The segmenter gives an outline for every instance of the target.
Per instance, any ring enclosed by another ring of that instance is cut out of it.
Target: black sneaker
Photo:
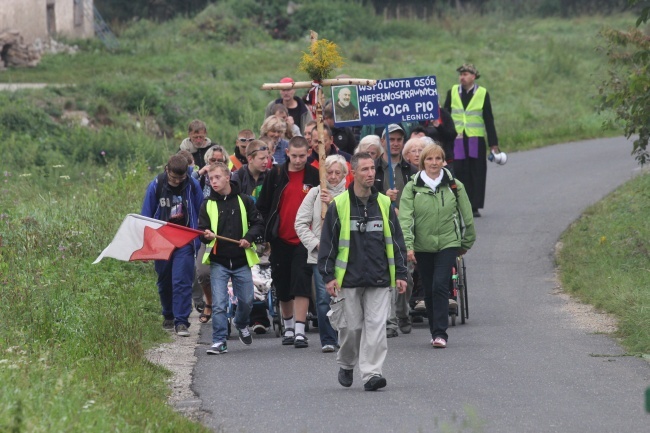
[[[384,388],[387,384],[387,383],[386,379],[382,376],[372,376],[364,385],[364,390],[367,391],[375,391],[381,388]]]
[[[175,327],[177,336],[188,337],[190,336],[190,333],[187,326],[184,324],[180,324]]]
[[[174,320],[172,319],[164,319],[162,323],[162,326],[163,330],[171,332],[174,331]]]
[[[398,337],[398,333],[396,329],[388,328],[386,330],[387,338],[391,338]]]
[[[341,385],[345,387],[350,387],[353,383],[353,370],[349,370],[341,368],[340,369],[338,373],[338,380]]]
[[[246,345],[251,345],[253,340],[249,330],[248,327],[244,327],[246,328],[238,329],[240,341]]]
[[[258,322],[255,322],[252,328],[254,333],[259,334],[266,334],[267,330],[267,328],[262,324]]]
[[[216,343],[211,346],[206,352],[210,355],[223,354],[227,353],[227,346],[225,342],[221,342],[223,343]]]
[[[398,321],[398,325],[399,329],[403,334],[407,334],[411,332],[412,328],[410,319],[408,318],[399,318]]]

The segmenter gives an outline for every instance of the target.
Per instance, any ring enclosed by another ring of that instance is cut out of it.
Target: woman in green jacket
[[[462,183],[455,179],[445,167],[445,152],[438,144],[432,144],[425,147],[420,155],[419,170],[404,188],[400,204],[399,219],[404,235],[408,260],[417,264],[421,278],[428,321],[432,337],[431,343],[434,348],[446,348],[448,337],[447,333],[450,285],[452,270],[457,256],[465,253],[473,245],[476,236],[473,219],[471,205]]]

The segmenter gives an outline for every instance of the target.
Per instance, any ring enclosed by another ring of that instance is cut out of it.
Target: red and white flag
[[[105,257],[110,257],[124,261],[149,260],[168,260],[174,250],[187,244],[203,232],[182,226],[146,217],[136,214],[127,214],[112,242],[102,252],[93,264],[97,263]]]

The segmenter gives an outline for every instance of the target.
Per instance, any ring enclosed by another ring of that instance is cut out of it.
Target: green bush
[[[309,30],[315,30],[319,33],[319,37],[334,41],[349,40],[359,37],[374,39],[382,36],[381,19],[375,15],[372,9],[359,4],[339,1],[332,1],[325,6],[317,3],[304,4],[291,18],[291,22],[287,28],[287,36],[294,39],[300,39],[309,34]]]
[[[39,134],[43,131],[51,131],[57,128],[57,126],[46,113],[46,112],[28,104],[25,100],[14,94],[0,94],[0,132],[10,133],[12,132],[30,134]]]

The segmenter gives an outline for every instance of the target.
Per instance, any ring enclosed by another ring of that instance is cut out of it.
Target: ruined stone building
[[[93,0],[0,0],[0,32],[8,30],[19,30],[25,44],[31,44],[37,39],[45,40],[51,37],[63,36],[74,38],[92,37],[94,33],[93,26]]]
[[[40,59],[40,55],[51,40],[59,37],[74,38],[94,37],[93,0],[0,0],[0,70],[6,66],[35,66]]]

